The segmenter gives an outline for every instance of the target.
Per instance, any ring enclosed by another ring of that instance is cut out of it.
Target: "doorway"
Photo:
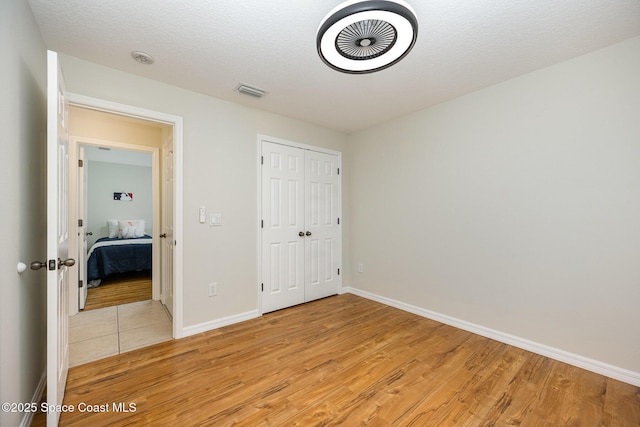
[[[160,160],[163,143],[173,131],[171,125],[73,105],[69,109],[70,145],[69,149],[70,169],[70,228],[78,230],[78,238],[70,241],[70,250],[78,254],[80,267],[75,282],[79,285],[70,287],[69,298],[70,315],[76,314],[84,305],[85,292],[90,283],[97,284],[111,274],[145,269],[145,265],[139,258],[146,255],[154,284],[152,298],[158,300],[161,295],[161,247],[157,237],[162,233],[161,216],[171,216],[162,210]],[[101,242],[104,247],[96,248],[100,256],[111,262],[89,263],[89,269],[83,268],[88,264],[81,259],[85,254],[89,261],[96,261],[88,256],[98,238],[115,238],[114,242]],[[140,245],[141,241],[120,240],[144,236],[148,237],[146,249]],[[123,235],[123,226],[135,231],[135,235]],[[129,257],[137,262],[125,260],[123,252],[129,252]],[[137,245],[121,245],[133,242]],[[88,182],[90,175],[93,182]]]
[[[176,239],[182,232],[181,198],[182,172],[182,118],[73,94],[67,94],[71,105],[70,121],[78,126],[72,130],[72,135],[83,135],[74,137],[76,150],[74,154],[79,155],[81,147],[101,148],[105,151],[145,154],[151,159],[152,167],[153,196],[146,190],[136,190],[138,194],[126,188],[111,189],[107,194],[103,194],[99,197],[114,199],[116,193],[133,193],[134,202],[143,196],[154,199],[152,219],[147,222],[143,232],[153,238],[151,278],[152,287],[151,298],[144,302],[154,305],[149,311],[157,324],[159,314],[168,319],[169,339],[182,337],[182,311],[181,307],[182,293],[181,273],[182,269],[182,244]],[[108,228],[106,222],[101,220],[96,225],[91,221],[84,223],[85,229],[78,227],[78,251],[82,252],[80,235],[97,237],[93,224],[102,230],[101,234],[105,234]],[[164,234],[165,218],[171,218],[172,257],[162,256],[162,245],[159,236]],[[169,180],[162,180],[164,168],[163,147],[167,147],[168,140],[171,144],[171,173],[175,175]],[[172,187],[170,193],[177,195],[170,204],[162,204],[161,194],[167,190],[162,187],[168,181]],[[109,117],[100,125],[82,120],[74,123],[74,118],[93,116]],[[70,286],[76,290],[75,296],[71,296],[70,306],[76,308],[76,312],[80,308],[78,286]],[[112,219],[141,219],[142,215],[123,215]],[[87,279],[80,273],[76,284],[86,284]],[[166,283],[170,284],[171,298],[164,298],[163,293],[168,289]],[[152,143],[144,136],[153,132],[156,136]],[[95,129],[102,129],[106,134],[96,134]],[[75,181],[70,177],[71,182],[82,182],[76,175]],[[170,307],[164,310],[163,303],[170,303]],[[85,216],[82,210],[77,213],[77,217]],[[116,332],[121,332],[122,325],[116,327]],[[131,134],[131,128],[139,128]],[[122,201],[120,205],[127,205],[127,201]],[[76,222],[72,220],[71,225],[76,226]]]
[[[85,311],[152,299],[152,243],[154,211],[159,203],[153,201],[153,152],[115,148],[109,140],[97,145],[83,142],[82,138],[72,137],[72,143],[78,143],[79,164],[78,183],[78,215],[82,223],[78,232],[79,255],[78,259],[79,287],[79,309]],[[124,236],[122,230],[130,224],[136,224],[137,228],[131,234],[127,228]],[[120,192],[120,198],[115,197]]]

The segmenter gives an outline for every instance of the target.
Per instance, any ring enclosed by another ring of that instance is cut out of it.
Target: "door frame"
[[[80,177],[76,166],[80,146],[108,147],[113,149],[135,151],[151,154],[152,162],[152,236],[158,236],[160,232],[160,215],[161,211],[160,194],[160,148],[158,147],[140,145],[80,136],[71,136],[69,140],[70,182],[75,182],[77,187],[77,181]],[[160,300],[160,278],[161,271],[160,242],[156,239],[152,239],[152,300]],[[79,218],[77,210],[79,197],[83,197],[75,191],[70,193],[70,228],[76,226]],[[71,283],[69,291],[69,314],[74,315],[78,313],[78,301],[79,293],[78,288]],[[69,246],[71,250],[79,250],[75,242]],[[86,222],[87,218],[81,218]]]
[[[174,150],[174,230],[175,240],[173,274],[174,297],[173,308],[173,338],[184,338],[183,321],[183,245],[183,117],[104,100],[68,92],[67,97],[69,104],[81,107],[133,118],[164,123],[173,126]],[[154,233],[156,226],[154,222]]]
[[[257,218],[256,225],[257,247],[256,256],[258,279],[256,290],[257,305],[260,315],[263,315],[262,298],[262,223],[262,142],[268,142],[337,156],[338,167],[342,172],[342,152],[318,146],[311,145],[274,137],[262,134],[258,134],[256,143],[257,147],[256,153],[257,181]],[[337,210],[339,218],[342,218],[342,176],[341,174]],[[342,270],[342,244],[344,237],[342,234],[343,227],[341,227],[340,242],[338,257],[340,261],[340,269]],[[343,276],[341,273],[338,288],[338,294],[343,293]]]

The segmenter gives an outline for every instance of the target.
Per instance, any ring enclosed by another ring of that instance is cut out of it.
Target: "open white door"
[[[161,244],[162,258],[162,294],[161,301],[173,317],[174,295],[173,271],[174,259],[174,174],[173,170],[174,156],[173,136],[171,135],[163,146],[162,167],[162,224]]]
[[[79,169],[78,182],[77,202],[78,218],[82,219],[78,226],[78,256],[77,263],[78,267],[80,284],[79,289],[79,310],[84,309],[86,302],[88,286],[87,279],[87,267],[86,263],[87,245],[87,220],[88,216],[86,210],[87,186],[87,169],[85,161],[85,148],[79,145],[78,150]]]
[[[68,285],[69,279],[68,270],[76,261],[67,258],[69,233],[68,220],[68,156],[67,109],[63,79],[57,53],[48,50],[47,113],[47,258],[45,269],[47,269],[47,401],[49,409],[62,403],[68,370]],[[47,426],[57,426],[60,413],[53,411],[47,413]]]

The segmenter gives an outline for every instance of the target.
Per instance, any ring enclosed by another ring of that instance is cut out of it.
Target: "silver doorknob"
[[[301,231],[297,234],[301,237],[304,237],[305,233],[302,231]]]
[[[165,233],[163,233],[158,236],[161,238],[166,238],[167,236],[167,234]]]
[[[34,270],[38,270],[44,267],[46,267],[46,263],[38,261],[32,261],[30,265],[30,269]]]
[[[306,236],[310,236],[313,234],[309,231],[307,231],[306,234]]]
[[[58,269],[62,268],[62,266],[70,267],[74,265],[76,261],[74,259],[70,258],[69,258],[65,260],[64,261],[59,258],[58,261]]]

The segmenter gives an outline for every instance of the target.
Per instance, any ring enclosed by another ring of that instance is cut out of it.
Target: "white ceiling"
[[[407,0],[415,10],[419,20],[419,35],[414,49],[401,62],[383,71],[362,75],[342,74],[327,67],[318,57],[315,44],[316,31],[321,19],[342,0],[132,0],[29,0],[47,47],[65,54],[223,99],[314,123],[344,132],[352,132],[459,96],[464,94],[636,36],[640,35],[640,0]],[[269,92],[263,99],[256,99],[233,91],[240,82],[256,86]],[[156,59],[154,65],[141,65],[132,60],[129,53],[134,50],[146,51]]]

